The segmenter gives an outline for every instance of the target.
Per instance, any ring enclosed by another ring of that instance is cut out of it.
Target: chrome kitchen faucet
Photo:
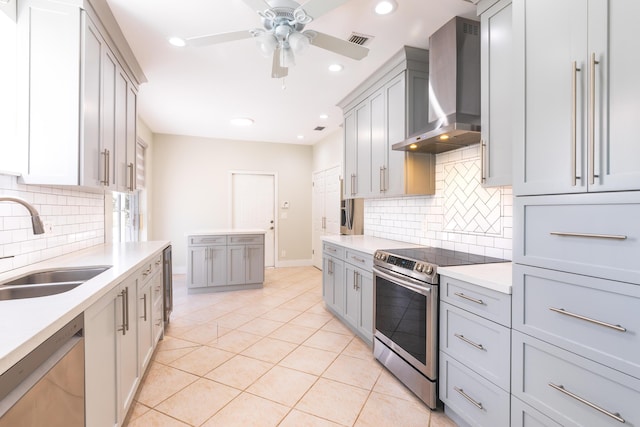
[[[0,196],[0,202],[6,201],[10,202],[14,202],[23,205],[29,212],[31,216],[33,231],[34,234],[43,234],[45,230],[44,231],[44,226],[37,210],[30,204],[24,200],[16,197]]]

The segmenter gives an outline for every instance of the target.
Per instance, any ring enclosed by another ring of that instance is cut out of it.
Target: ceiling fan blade
[[[188,46],[205,46],[215,44],[222,43],[244,39],[250,38],[254,37],[252,31],[248,30],[239,31],[215,34],[211,35],[201,36],[189,38],[185,40]]]
[[[349,0],[309,0],[304,4],[297,9],[303,9],[307,15],[313,19],[317,19],[318,17],[343,4]]]
[[[360,45],[319,32],[310,30],[303,33],[310,37],[310,43],[316,46],[359,61],[368,55],[369,49]]]
[[[288,68],[281,66],[281,48],[278,46],[274,51],[273,55],[272,78],[282,78],[288,76]]]
[[[243,0],[245,4],[247,4],[251,9],[260,14],[266,10],[271,9],[271,6],[264,0]]]

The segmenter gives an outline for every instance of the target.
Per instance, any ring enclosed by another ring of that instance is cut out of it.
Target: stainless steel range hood
[[[436,154],[480,142],[480,23],[466,18],[455,17],[433,34],[429,40],[429,124],[422,130],[403,141],[392,145],[393,150],[431,153]]]

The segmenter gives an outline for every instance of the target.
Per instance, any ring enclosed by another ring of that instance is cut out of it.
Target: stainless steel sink
[[[8,300],[39,297],[53,295],[66,292],[76,287],[110,268],[110,266],[99,266],[95,267],[70,268],[41,271],[28,274],[8,281],[0,284],[0,300]]]

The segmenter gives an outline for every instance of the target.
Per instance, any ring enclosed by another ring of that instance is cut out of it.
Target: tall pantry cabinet
[[[534,420],[545,425],[640,425],[640,333],[636,314],[640,309],[640,268],[637,261],[640,248],[640,139],[633,131],[640,114],[640,83],[634,70],[640,65],[640,50],[633,47],[636,36],[633,22],[640,13],[640,3],[633,0],[513,0],[515,69],[514,170],[514,256],[512,326],[512,426],[528,425]]]

